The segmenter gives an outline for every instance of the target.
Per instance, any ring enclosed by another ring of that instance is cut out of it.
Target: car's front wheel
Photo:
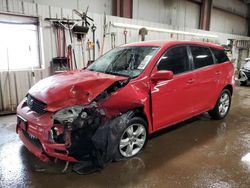
[[[128,124],[124,129],[120,139],[118,148],[119,150],[120,155],[124,158],[129,158],[134,156],[138,154],[144,147],[146,143],[147,139],[147,131],[146,129],[147,125],[145,121],[142,118],[138,117],[132,117]]]
[[[221,94],[214,108],[210,112],[209,110],[209,115],[214,119],[215,119],[219,120],[224,118],[228,113],[231,105],[231,94],[229,90],[228,89],[224,89]]]

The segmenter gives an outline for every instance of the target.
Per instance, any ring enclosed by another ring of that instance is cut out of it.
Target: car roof
[[[162,40],[152,40],[150,41],[138,42],[122,45],[123,47],[134,46],[154,46],[165,47],[169,47],[177,45],[198,45],[210,47],[219,49],[223,50],[225,49],[221,46],[217,44],[208,42],[195,41],[181,40],[172,41]]]

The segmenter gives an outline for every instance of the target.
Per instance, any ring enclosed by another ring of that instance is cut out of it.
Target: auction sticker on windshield
[[[152,55],[149,55],[145,56],[145,57],[139,65],[137,69],[144,70],[142,69],[146,69],[145,68],[151,59],[152,57]]]

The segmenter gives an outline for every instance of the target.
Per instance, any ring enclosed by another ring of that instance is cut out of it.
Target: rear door
[[[194,72],[197,76],[197,85],[196,92],[194,92],[194,111],[196,114],[208,110],[211,106],[211,105],[214,101],[215,96],[217,96],[218,90],[218,83],[217,74],[221,74],[215,69],[214,60],[211,51],[208,47],[200,46],[195,46],[189,46],[189,48],[193,58],[193,64]]]
[[[193,89],[195,88],[196,82],[195,74],[192,73],[189,61],[190,59],[187,52],[187,46],[178,46],[170,49],[161,57],[157,65],[153,71],[154,74],[156,71],[165,70],[169,70],[173,71],[174,75],[173,79],[165,81],[160,81],[156,83],[151,82],[152,111],[153,119],[154,130],[162,128],[192,116],[192,99],[194,98],[193,93]]]

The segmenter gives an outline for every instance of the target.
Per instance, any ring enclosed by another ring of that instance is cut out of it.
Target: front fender
[[[126,112],[130,110],[133,110],[139,108],[143,109],[143,113],[144,113],[147,119],[146,120],[148,123],[149,133],[151,133],[153,129],[152,124],[151,112],[151,108],[150,91],[147,86],[142,83],[137,82],[133,83],[130,83],[116,92],[112,94],[111,95],[100,102],[99,106],[106,110],[106,116],[109,118],[119,115]]]

